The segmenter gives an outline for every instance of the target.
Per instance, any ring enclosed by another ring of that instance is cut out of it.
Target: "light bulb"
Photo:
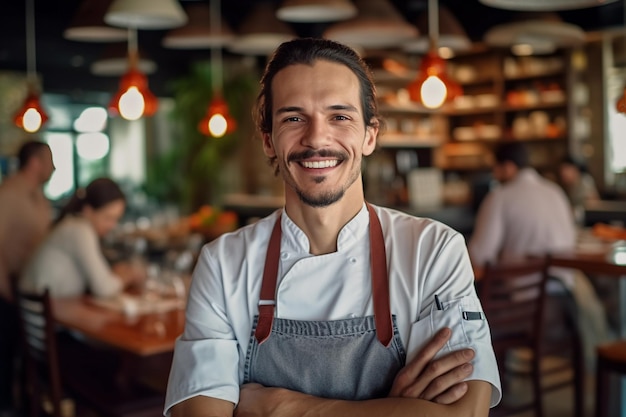
[[[227,130],[228,124],[226,118],[221,114],[217,113],[217,114],[212,115],[208,123],[209,131],[211,135],[218,138],[224,136]]]
[[[26,132],[33,133],[39,130],[42,124],[42,117],[40,113],[34,108],[30,108],[24,113],[23,120],[23,127]]]
[[[145,101],[143,96],[136,86],[132,86],[120,97],[119,106],[120,115],[127,120],[137,120],[143,115],[145,107]]]
[[[421,100],[424,106],[428,108],[433,109],[440,107],[445,102],[447,94],[447,90],[444,82],[438,76],[430,75],[424,82],[421,87],[420,92]]]

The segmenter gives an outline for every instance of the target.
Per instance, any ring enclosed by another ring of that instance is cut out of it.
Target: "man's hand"
[[[470,349],[462,349],[435,360],[432,359],[440,351],[451,336],[451,331],[448,327],[439,331],[417,355],[413,360],[400,370],[393,384],[389,397],[419,398],[441,404],[452,404],[461,398],[467,391],[467,384],[462,380],[471,374],[473,367],[469,362],[474,356],[474,351]]]

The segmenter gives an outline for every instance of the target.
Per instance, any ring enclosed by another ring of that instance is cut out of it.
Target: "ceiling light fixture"
[[[484,4],[496,8],[521,11],[553,11],[579,9],[605,5],[616,1],[618,0],[522,0],[478,0]]]
[[[411,100],[420,103],[427,108],[434,109],[441,107],[444,103],[452,100],[463,93],[460,86],[449,77],[446,72],[446,63],[444,59],[439,56],[438,47],[438,5],[437,0],[429,0],[428,5],[428,19],[430,43],[430,48],[427,54],[423,57],[421,61],[417,78],[407,86],[407,89]]]
[[[149,89],[146,75],[139,70],[138,65],[139,57],[137,45],[137,30],[133,28],[128,28],[128,71],[121,77],[119,90],[113,97],[109,105],[109,111],[114,115],[119,115],[128,120],[136,120],[144,116],[152,116],[156,111],[158,107],[158,100]]]
[[[105,23],[104,16],[111,4],[113,0],[82,0],[82,1],[70,24],[65,30],[63,34],[64,38],[74,41],[95,42],[117,42],[126,40],[128,35],[124,29],[117,27],[113,27]]]
[[[169,31],[163,39],[162,43],[164,47],[174,49],[199,49],[215,47],[222,47],[228,44],[234,38],[234,33],[227,23],[220,17],[219,28],[216,30],[209,25],[212,20],[210,6],[204,3],[193,3],[185,7],[186,14],[188,15],[189,19],[186,25]]]
[[[198,125],[198,130],[204,135],[218,138],[233,132],[236,127],[236,123],[233,117],[230,115],[227,103],[223,98],[223,67],[221,46],[213,45],[211,48],[211,77],[213,97],[208,107],[205,117],[201,119]],[[210,0],[210,27],[215,37],[221,33],[221,17],[220,0]]]
[[[49,118],[42,105],[41,106],[39,84],[36,71],[36,43],[34,0],[26,0],[26,35],[27,69],[27,95],[23,104],[14,117],[14,121],[15,125],[29,133],[37,132],[47,121]]]
[[[466,31],[449,9],[443,6],[439,6],[438,15],[438,30],[437,39],[440,56],[447,59],[459,52],[467,51],[471,49],[472,43],[467,35]],[[420,36],[405,42],[402,46],[403,50],[408,53],[419,54],[426,54],[430,48],[430,36]],[[428,12],[419,14],[416,25],[421,35],[429,32],[428,17]]]
[[[357,9],[350,0],[285,0],[276,12],[276,16],[281,20],[290,22],[305,23],[318,23],[345,20],[354,17],[358,13]]]
[[[380,49],[396,47],[419,35],[418,29],[406,21],[401,14],[389,0],[354,0],[358,10],[358,15],[350,20],[333,24],[324,31],[323,37],[337,41],[358,49]]]
[[[496,25],[489,29],[484,35],[483,39],[485,44],[492,47],[500,47],[511,48],[513,53],[517,55],[536,55],[553,53],[558,48],[564,48],[582,45],[585,41],[586,35],[583,29],[576,25],[563,22],[560,16],[555,13],[522,13],[517,16],[517,21]]]
[[[238,34],[227,47],[230,51],[238,54],[256,56],[268,56],[282,43],[297,37],[291,26],[276,17],[276,9],[272,3],[265,1],[255,4],[253,10],[244,18],[239,27]]]
[[[107,24],[120,27],[151,30],[168,29],[184,25],[187,21],[187,16],[182,7],[177,0],[114,0],[104,16],[104,20]]]

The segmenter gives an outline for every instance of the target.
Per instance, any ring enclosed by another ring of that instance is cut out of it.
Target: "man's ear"
[[[262,135],[263,149],[266,156],[271,158],[276,156],[276,153],[273,145],[272,138],[270,133],[263,133]]]
[[[376,147],[377,140],[377,136],[379,131],[379,125],[378,120],[372,118],[372,126],[366,126],[365,138],[363,145],[363,155],[367,156],[373,153]]]

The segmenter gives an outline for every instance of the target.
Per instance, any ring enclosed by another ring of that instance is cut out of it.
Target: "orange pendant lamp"
[[[446,61],[439,56],[437,39],[438,35],[438,7],[437,0],[429,0],[428,8],[429,34],[431,44],[428,52],[423,58],[421,62],[417,78],[407,86],[407,89],[411,100],[417,102],[430,109],[436,109],[440,107],[445,103],[450,101],[462,94],[462,89],[459,84],[453,81],[446,73]]]
[[[125,119],[130,120],[136,120],[144,116],[150,116],[154,115],[158,108],[158,100],[154,94],[149,90],[147,76],[140,71],[138,66],[139,58],[137,47],[137,35],[136,29],[129,28],[129,49],[128,53],[129,67],[128,71],[121,77],[119,91],[114,95],[109,105],[109,110],[113,116],[119,115]]]
[[[36,70],[35,31],[34,0],[26,0],[26,22],[27,54],[27,66],[28,88],[27,95],[23,104],[15,114],[14,119],[15,125],[29,133],[36,133],[46,123],[49,118],[42,105],[40,99],[40,92],[37,87],[38,83],[37,79]]]
[[[234,132],[236,128],[236,121],[230,114],[227,104],[222,95],[222,53],[219,45],[215,45],[211,47],[211,76],[213,97],[208,107],[206,114],[200,121],[198,125],[198,130],[204,135],[219,138],[227,134]],[[211,0],[210,5],[210,19],[211,31],[216,35],[221,32],[221,21],[220,0]]]

